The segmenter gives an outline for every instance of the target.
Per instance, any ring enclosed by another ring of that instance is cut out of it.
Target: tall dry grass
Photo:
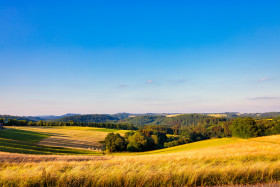
[[[0,185],[5,186],[186,186],[209,185],[238,184],[250,184],[276,182],[280,180],[280,145],[276,142],[271,143],[255,140],[246,140],[231,144],[213,147],[198,149],[167,154],[161,154],[134,156],[105,156],[106,160],[76,161],[43,161],[39,163],[29,162],[14,163],[8,160],[0,165]]]

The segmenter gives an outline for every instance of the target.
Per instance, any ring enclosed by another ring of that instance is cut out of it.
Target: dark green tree
[[[232,133],[232,136],[236,137],[245,138],[249,138],[258,136],[258,129],[256,125],[256,121],[252,118],[251,117],[247,117],[245,118],[240,118],[236,119],[233,121],[231,126],[230,129]]]
[[[106,149],[108,152],[118,152],[125,151],[126,149],[127,143],[125,139],[126,138],[124,138],[119,134],[109,133],[106,137],[105,139]]]
[[[147,139],[144,135],[144,134],[140,132],[137,132],[135,133],[131,136],[129,136],[128,141],[127,150],[132,152],[136,152],[145,151],[147,148],[147,143],[148,143]]]

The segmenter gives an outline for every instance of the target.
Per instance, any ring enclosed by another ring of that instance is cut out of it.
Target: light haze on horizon
[[[274,1],[199,1],[117,1],[28,1],[11,0],[0,2],[0,114],[19,115],[59,115],[67,113],[77,113],[81,114],[126,112],[131,113],[208,113],[231,112],[263,112],[280,111],[280,1]]]

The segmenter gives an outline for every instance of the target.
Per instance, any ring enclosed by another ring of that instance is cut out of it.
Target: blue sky
[[[0,97],[0,114],[21,115],[33,115],[75,113],[83,114],[129,112],[135,113],[158,112],[190,113],[195,112],[259,112],[280,111],[280,1],[166,1],[27,1],[0,1],[0,82],[1,86]]]

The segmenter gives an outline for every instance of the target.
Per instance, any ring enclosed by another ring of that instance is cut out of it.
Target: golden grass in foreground
[[[266,137],[268,141],[264,142],[263,137],[247,140],[241,140],[234,143],[197,149],[191,149],[172,153],[132,156],[102,156],[97,158],[103,158],[108,160],[74,161],[55,161],[36,163],[30,162],[14,163],[10,162],[2,163],[0,167],[0,185],[5,186],[104,186],[183,186],[206,185],[237,184],[250,184],[276,182],[280,180],[280,147],[276,136]],[[273,143],[268,142],[273,138]]]

